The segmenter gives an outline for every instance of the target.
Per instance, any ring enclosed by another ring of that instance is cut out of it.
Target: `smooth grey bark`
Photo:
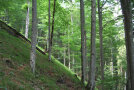
[[[101,73],[101,79],[103,83],[104,77],[104,66],[103,53],[103,39],[102,32],[103,34],[102,21],[102,8],[100,4],[101,4],[100,1],[101,0],[97,0],[98,2],[98,10],[99,24],[99,30],[100,44],[100,59]],[[104,86],[102,82],[101,89],[102,90],[104,90]]]
[[[66,49],[65,48],[67,47],[64,47],[64,66],[66,66]]]
[[[84,9],[84,1],[82,0],[80,0],[80,14],[81,28],[81,64],[82,62],[81,67],[82,75],[81,80],[83,84],[85,80],[85,73],[86,69],[85,71],[86,62],[85,64],[86,58],[86,37],[85,24],[85,16],[84,12],[85,14]]]
[[[71,67],[71,63],[70,50],[70,46],[68,42],[68,56],[69,60],[68,58],[69,62],[68,60],[69,64],[68,65],[70,71]]]
[[[27,5],[28,3],[27,9],[26,22],[25,33],[25,37],[28,38],[28,32],[29,28],[28,30],[29,26],[29,13],[30,5],[30,1],[28,0]]]
[[[73,59],[72,64],[73,67],[72,68],[73,72],[75,72],[75,65],[74,67],[75,63],[74,53],[73,51],[73,55],[72,59],[73,57],[72,61]]]
[[[91,0],[91,51],[90,62],[91,60],[90,65],[89,79],[88,82],[87,89],[92,90],[96,89],[95,88],[95,78],[96,64],[96,47],[95,43],[96,33],[96,0]]]
[[[48,48],[49,44],[48,35],[47,37],[48,33],[47,31],[46,39],[47,41],[45,45],[44,46],[44,52],[48,52]]]
[[[72,51],[72,70],[75,71],[74,67],[75,61],[74,55],[74,51]],[[73,12],[71,12],[71,24],[73,25]],[[75,1],[75,0],[72,0],[71,3],[73,9],[73,5]],[[72,28],[72,36],[74,32],[73,26]]]
[[[35,64],[36,54],[36,50],[37,36],[37,1],[36,0],[32,0],[32,31],[31,44],[31,49],[30,58],[30,62],[31,68],[33,73],[35,73]]]
[[[113,50],[112,46],[113,42],[112,44],[112,39],[110,40],[111,42],[111,46],[110,44],[111,50],[111,59],[110,63],[111,61],[111,66],[110,70],[112,73],[112,78],[113,76],[114,69],[113,62]]]
[[[134,37],[134,32],[132,28],[132,13],[131,9],[132,11],[131,4],[131,0],[120,0],[121,4],[122,11],[124,18],[124,24],[125,34],[126,48],[127,62],[127,84],[126,86],[127,90],[133,90],[134,88],[134,52],[133,54],[134,50],[134,45],[133,41]]]
[[[66,66],[66,53],[67,55],[66,50],[66,43],[64,46],[64,66]],[[64,33],[66,36],[66,31]]]
[[[49,43],[49,47],[47,48],[49,48],[48,53],[49,51],[49,61],[51,61],[51,35],[50,22],[50,15],[51,17],[50,12],[50,0],[49,0],[49,4],[48,17],[48,33],[49,41],[48,39]]]
[[[68,68],[70,69],[71,64],[70,63],[70,50],[69,37],[70,37],[69,34],[69,26],[68,28]]]

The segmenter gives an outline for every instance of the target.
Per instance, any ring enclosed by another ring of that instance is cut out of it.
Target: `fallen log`
[[[14,36],[22,39],[30,44],[31,44],[31,41],[29,40],[24,36],[20,33],[18,32],[13,28],[8,25],[4,22],[0,20],[0,27],[1,29],[6,31],[10,34]],[[46,53],[42,51],[42,50],[37,47],[35,48],[41,53],[45,55],[46,55]]]

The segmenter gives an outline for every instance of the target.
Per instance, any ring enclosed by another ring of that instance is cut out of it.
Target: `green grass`
[[[34,90],[38,88],[41,90],[84,90],[84,88],[80,81],[75,75],[75,74],[53,57],[52,58],[52,62],[48,61],[48,54],[44,55],[37,51],[36,66],[36,71],[34,76],[32,73],[30,67],[30,44],[23,40],[13,36],[9,34],[5,31],[0,29],[0,87],[5,88],[6,88],[9,90]],[[64,83],[57,82],[62,78],[63,78]]]

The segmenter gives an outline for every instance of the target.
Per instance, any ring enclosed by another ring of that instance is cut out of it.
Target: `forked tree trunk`
[[[30,59],[30,63],[32,70],[33,73],[35,73],[35,64],[36,54],[36,50],[37,36],[37,1],[36,0],[32,0],[32,33],[31,44],[31,48]]]

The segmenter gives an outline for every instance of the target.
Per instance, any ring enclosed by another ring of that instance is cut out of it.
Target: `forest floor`
[[[48,54],[44,55],[37,51],[36,66],[36,70],[35,75],[33,74],[32,73],[30,69],[30,44],[28,43],[24,40],[13,36],[8,33],[4,30],[0,29],[0,90],[2,89],[3,90],[84,90],[84,87],[76,75],[63,65],[57,60],[53,58],[52,57],[52,62],[48,61]]]

